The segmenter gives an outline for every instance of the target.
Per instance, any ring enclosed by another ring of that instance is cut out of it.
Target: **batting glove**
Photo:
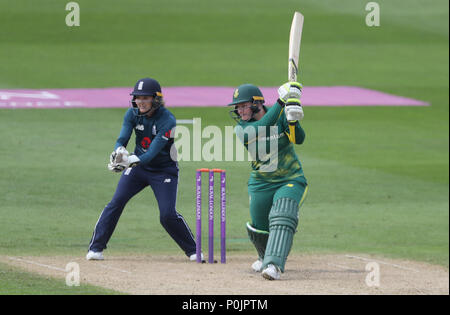
[[[301,84],[297,82],[288,82],[280,86],[278,90],[279,98],[282,102],[286,103],[288,99],[300,99],[300,98],[302,94],[302,88],[303,88]]]
[[[303,119],[304,115],[302,107],[299,99],[292,98],[288,98],[286,102],[285,110],[286,118],[288,122],[293,122],[298,121]]]

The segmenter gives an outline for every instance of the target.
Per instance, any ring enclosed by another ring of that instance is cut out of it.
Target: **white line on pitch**
[[[380,264],[388,265],[396,268],[411,271],[420,273],[419,272],[421,271],[411,268],[405,267],[395,264],[385,262],[377,260],[362,257],[350,255],[344,255],[349,258],[353,258],[365,261],[372,262],[376,262]]]
[[[65,272],[67,271],[64,269],[52,266],[39,263],[32,261],[22,259],[13,257],[8,257],[8,259],[16,261],[23,262],[30,264],[36,265],[42,267],[44,267],[49,269]]]
[[[128,271],[113,267],[107,266],[108,265],[99,264],[99,266],[103,268],[112,270],[121,272],[123,273],[132,274],[132,272]]]

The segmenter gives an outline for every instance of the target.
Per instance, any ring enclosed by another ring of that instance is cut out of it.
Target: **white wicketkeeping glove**
[[[285,112],[286,118],[288,122],[293,122],[298,121],[303,119],[304,115],[302,107],[299,99],[289,98],[291,99],[287,99],[285,107]]]
[[[123,164],[125,164],[128,158],[129,154],[125,147],[121,146],[111,153],[110,158],[110,163],[108,163],[108,168],[110,171],[117,172],[121,172],[127,167]]]
[[[288,99],[300,99],[300,98],[302,94],[302,88],[303,88],[301,84],[297,82],[288,82],[279,87],[278,92],[280,100],[286,103]]]
[[[121,146],[120,146],[113,152],[112,153],[110,157],[110,162],[114,164],[116,164],[120,163],[124,161],[128,158],[129,154],[125,147]]]
[[[110,170],[110,171],[118,173],[123,171],[125,168],[124,166],[110,163],[108,163],[107,168],[108,166],[108,170]]]
[[[135,155],[130,155],[132,156],[128,156],[124,161],[124,162],[118,164],[125,166],[127,168],[131,168],[139,164],[140,163],[140,159]]]

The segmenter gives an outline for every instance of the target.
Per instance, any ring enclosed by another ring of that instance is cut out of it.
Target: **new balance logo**
[[[129,175],[132,170],[132,168],[127,168],[124,173],[124,175]]]
[[[171,179],[169,178],[167,179],[166,180],[165,178],[164,183],[170,183],[171,181]]]
[[[134,128],[137,130],[143,131],[144,129],[144,125],[138,125]]]

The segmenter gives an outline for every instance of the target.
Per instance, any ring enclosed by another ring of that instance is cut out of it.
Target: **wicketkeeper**
[[[307,191],[307,182],[303,172],[302,166],[294,150],[293,143],[302,144],[305,138],[305,133],[299,122],[304,116],[300,100],[302,85],[296,82],[291,82],[283,85],[278,89],[279,99],[270,109],[264,106],[264,98],[259,88],[250,84],[241,85],[235,90],[232,101],[229,105],[235,108],[230,112],[237,123],[235,132],[244,145],[254,157],[251,174],[248,184],[248,191],[250,199],[250,209],[251,223],[247,223],[248,234],[257,251],[259,258],[252,265],[253,271],[262,272],[263,277],[270,280],[278,280],[285,269],[286,260],[292,246],[294,234],[297,229],[299,217],[299,209],[305,198]],[[290,135],[288,122],[295,122],[295,135]],[[266,150],[258,150],[262,145]],[[270,151],[274,146],[275,152]]]
[[[176,124],[175,118],[171,112],[165,108],[160,85],[155,79],[145,78],[137,82],[132,93],[131,108],[126,112],[120,134],[117,140],[108,165],[110,171],[122,173],[115,193],[112,199],[103,210],[94,229],[86,260],[102,260],[104,250],[128,201],[147,186],[151,187],[157,200],[160,213],[160,223],[184,252],[192,261],[196,260],[196,249],[194,237],[183,216],[175,210],[178,182],[178,165],[171,156],[171,148],[174,141],[171,133]],[[127,151],[126,147],[134,129],[136,139],[136,145],[132,155]]]

